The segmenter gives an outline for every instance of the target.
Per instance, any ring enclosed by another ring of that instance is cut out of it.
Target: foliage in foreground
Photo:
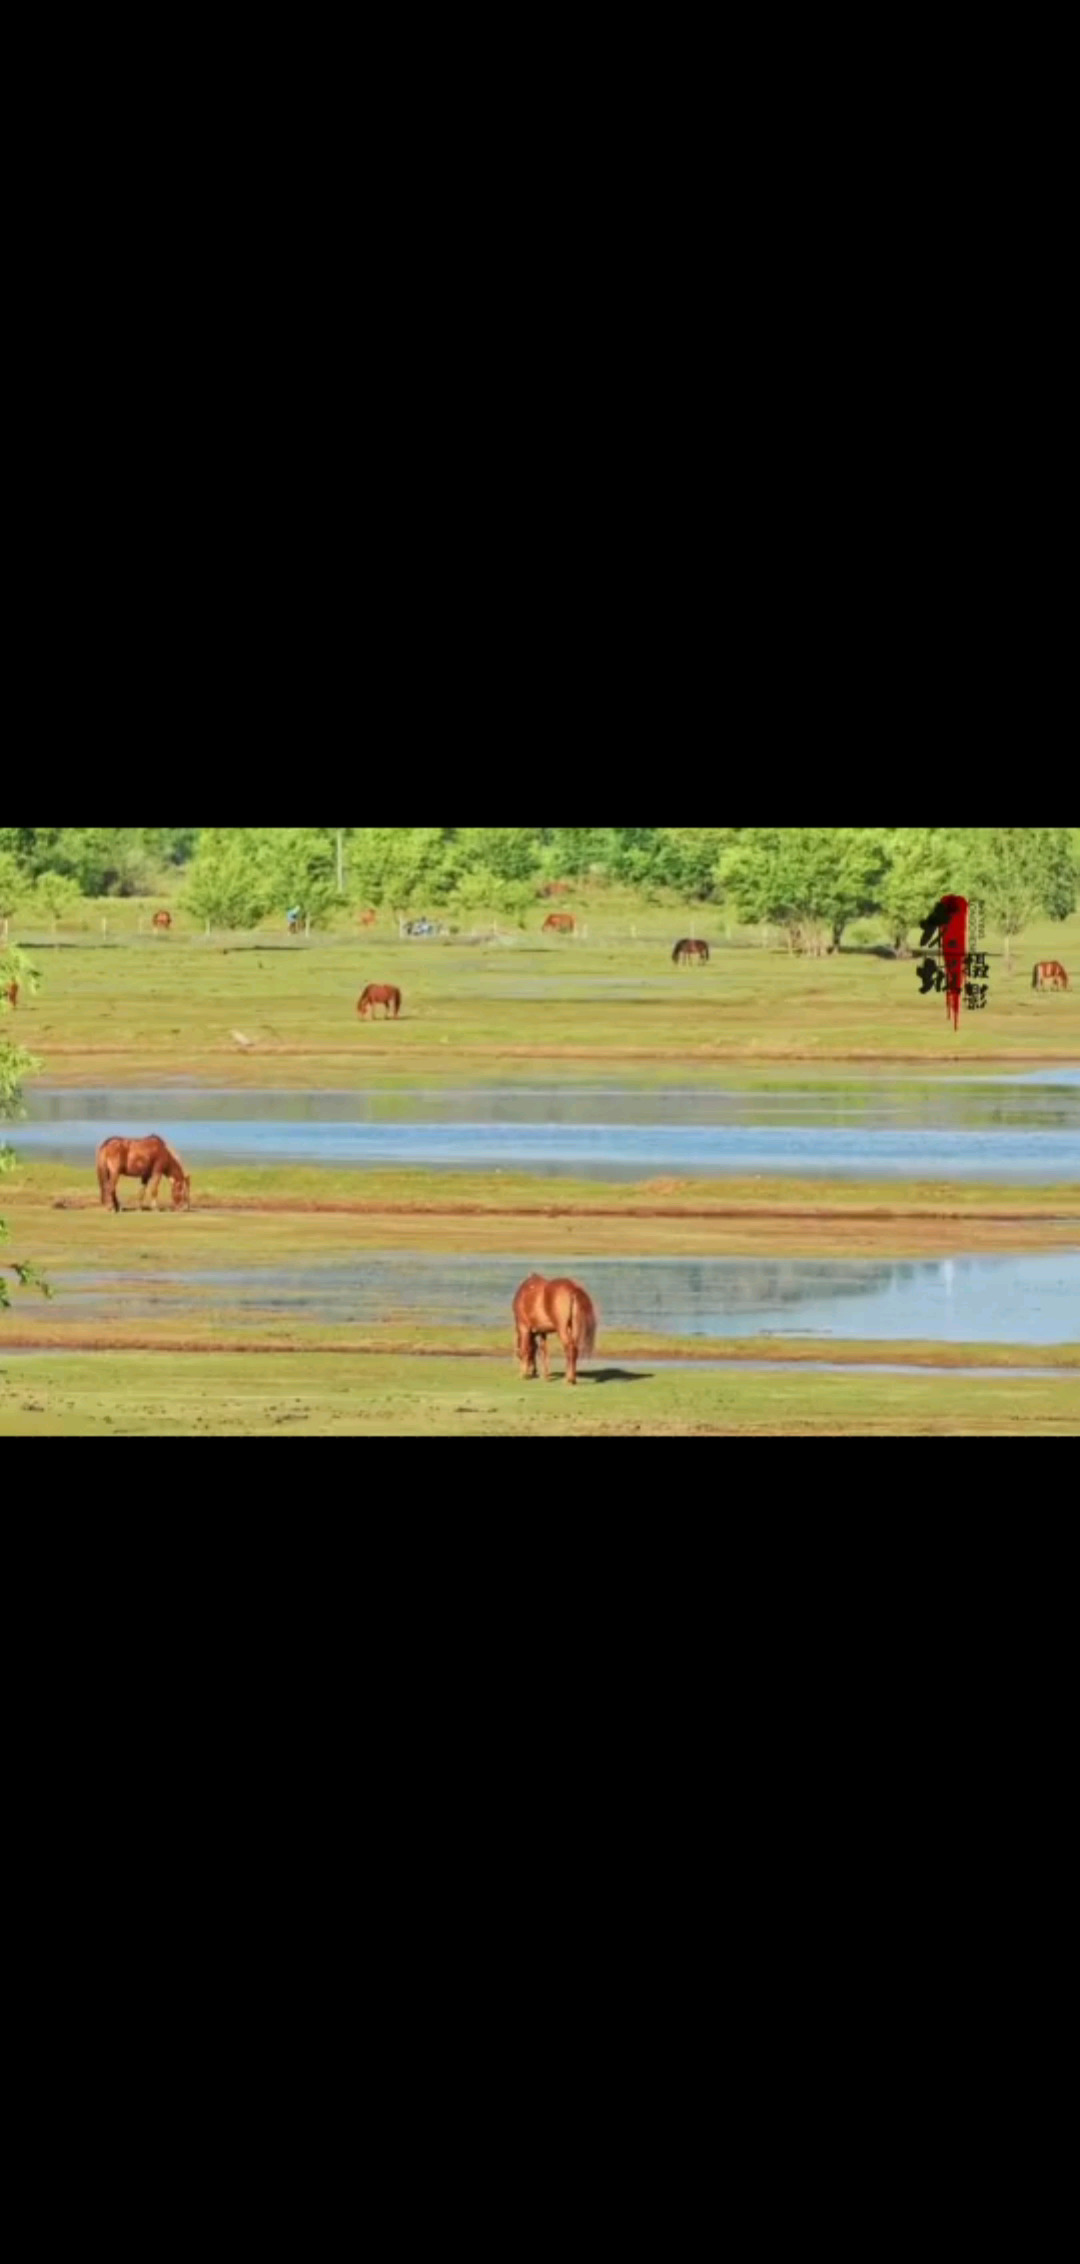
[[[21,1112],[21,1079],[41,1065],[9,1037],[5,1020],[0,1022],[0,1119],[11,1119]],[[13,946],[0,951],[0,1016],[10,1017],[12,1011],[5,996],[8,984],[15,978],[21,987],[36,986],[36,978],[23,953]],[[32,1264],[24,1261],[0,1266],[0,1309],[10,1305],[10,1293],[6,1277],[10,1271],[20,1287],[36,1286],[49,1296],[48,1286]],[[0,1175],[10,1172],[14,1163],[13,1153],[4,1145],[0,1145]],[[8,1239],[7,1223],[0,1216],[0,1244]]]

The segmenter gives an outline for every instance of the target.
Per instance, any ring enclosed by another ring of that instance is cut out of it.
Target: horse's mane
[[[155,1134],[145,1136],[149,1140],[156,1141],[165,1151],[167,1162],[165,1168],[166,1175],[172,1177],[171,1167],[175,1165],[183,1178],[187,1176],[185,1168],[177,1153],[161,1135]]]

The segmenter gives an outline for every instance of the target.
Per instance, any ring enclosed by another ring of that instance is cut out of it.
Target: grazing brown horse
[[[540,893],[543,898],[548,899],[568,896],[571,892],[570,884],[561,882],[550,882],[541,889]]]
[[[125,1176],[140,1179],[144,1188],[139,1209],[147,1209],[147,1188],[151,1203],[159,1207],[160,1180],[167,1176],[172,1182],[172,1207],[190,1209],[190,1179],[178,1157],[158,1135],[151,1135],[140,1139],[112,1137],[102,1143],[97,1152],[97,1173],[103,1206],[120,1212],[117,1185],[119,1178]]]
[[[18,981],[13,978],[5,987],[3,994],[13,1009],[17,1008],[20,988]]]
[[[695,960],[707,964],[710,957],[709,947],[705,941],[685,938],[679,941],[674,948],[672,956],[674,964],[688,964]]]
[[[1068,977],[1063,966],[1059,961],[1036,963],[1033,970],[1032,987],[1038,989],[1048,987],[1060,989],[1068,989]]]
[[[567,1384],[576,1385],[578,1357],[590,1357],[596,1347],[597,1315],[586,1290],[565,1277],[550,1281],[533,1274],[519,1287],[513,1302],[518,1356],[524,1381],[537,1378],[536,1354],[539,1343],[546,1382],[550,1377],[547,1336],[556,1333],[565,1351]]]
[[[368,909],[359,915],[359,925],[363,928],[369,928],[374,926],[377,921],[377,912],[373,909]]]
[[[172,922],[171,914],[165,910],[160,910],[154,914],[152,924],[155,929],[165,931],[171,928]]]
[[[545,919],[541,932],[566,933],[572,934],[576,932],[576,923],[573,915],[566,913],[552,913]]]
[[[384,1018],[397,1018],[401,1010],[402,996],[400,990],[393,986],[381,985],[367,985],[358,1002],[358,1012],[363,1019],[370,1013],[373,1020],[375,1018],[374,1009],[380,1004],[384,1009]]]

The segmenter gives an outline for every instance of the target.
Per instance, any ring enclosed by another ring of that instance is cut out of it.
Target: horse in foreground
[[[705,941],[686,938],[677,941],[672,954],[673,964],[688,964],[695,960],[702,963],[708,963],[710,958],[709,946]]]
[[[1068,989],[1068,979],[1065,969],[1059,961],[1036,963],[1033,970],[1032,987],[1036,989],[1047,988]]]
[[[537,1378],[536,1352],[539,1343],[546,1382],[551,1380],[547,1338],[552,1332],[558,1336],[566,1358],[566,1383],[576,1385],[578,1359],[591,1357],[596,1345],[597,1315],[586,1290],[565,1277],[550,1281],[533,1274],[519,1287],[513,1302],[518,1354],[523,1381]]]
[[[169,930],[172,925],[171,914],[165,910],[160,910],[153,915],[152,925],[154,929],[164,932]]]
[[[399,989],[393,986],[381,985],[368,985],[360,997],[357,1010],[362,1019],[371,1013],[371,1019],[375,1018],[374,1009],[380,1005],[384,1008],[384,1018],[397,1018],[400,1014],[402,995]]]
[[[13,977],[5,987],[3,993],[13,1010],[17,1008],[20,988],[18,981]]]
[[[178,1157],[158,1135],[137,1139],[112,1137],[102,1142],[97,1152],[97,1173],[103,1206],[120,1212],[116,1186],[121,1176],[141,1179],[143,1191],[139,1209],[147,1209],[147,1188],[151,1203],[158,1207],[161,1179],[166,1176],[172,1183],[172,1207],[191,1208],[190,1179]]]
[[[550,913],[542,924],[542,933],[557,933],[574,934],[576,930],[576,922],[573,914],[563,913]]]

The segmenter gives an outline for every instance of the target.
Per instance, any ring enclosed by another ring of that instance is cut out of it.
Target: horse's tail
[[[570,1321],[570,1329],[579,1357],[590,1358],[594,1352],[597,1332],[597,1317],[592,1302],[583,1290],[575,1288],[572,1294]]]
[[[1033,967],[1032,982],[1032,987],[1037,989],[1038,983],[1039,962]]]

